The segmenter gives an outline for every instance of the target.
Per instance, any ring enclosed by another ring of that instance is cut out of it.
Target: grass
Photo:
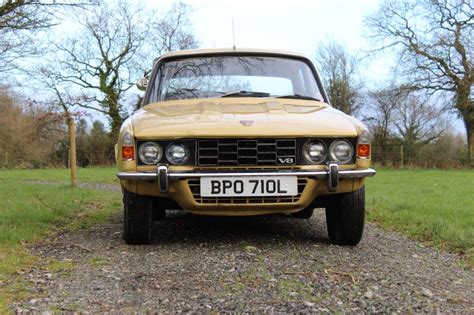
[[[54,181],[68,183],[70,180],[70,173],[68,169],[58,169],[53,168],[49,169],[22,169],[0,170],[0,180],[14,180],[19,182],[23,179],[29,181]],[[113,167],[95,167],[91,168],[78,168],[78,178],[79,182],[89,182],[108,183],[119,182],[116,176],[116,169]]]
[[[65,262],[40,262],[39,258],[25,250],[24,245],[28,243],[36,242],[50,234],[63,229],[72,229],[81,228],[97,222],[103,221],[120,208],[120,198],[118,193],[82,188],[71,188],[67,185],[69,173],[67,169],[48,169],[44,170],[0,170],[0,314],[9,312],[8,304],[17,299],[28,297],[28,284],[18,275],[21,271],[41,264],[53,271],[59,268],[64,268]],[[79,181],[110,183],[115,182],[115,171],[111,168],[91,168],[79,170]],[[38,180],[51,182],[54,184],[40,184],[33,182]]]
[[[373,178],[367,180],[366,189],[366,202],[369,220],[378,222],[386,228],[397,230],[407,235],[430,243],[434,245],[452,250],[466,255],[468,264],[474,268],[474,170],[463,170],[379,169],[377,175]]]

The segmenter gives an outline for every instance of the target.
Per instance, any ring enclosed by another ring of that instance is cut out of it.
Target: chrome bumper
[[[249,170],[245,170],[237,172],[221,171],[211,170],[213,171],[192,171],[170,172],[167,165],[159,165],[156,172],[134,172],[136,173],[121,172],[117,173],[117,177],[121,180],[160,182],[160,193],[166,193],[169,188],[169,181],[190,178],[213,177],[256,176],[304,176],[319,179],[325,179],[328,187],[328,191],[336,191],[340,178],[358,178],[371,177],[375,175],[376,171],[370,168],[359,170],[339,170],[338,164],[329,164],[327,170],[273,170],[267,171],[261,170],[255,171]]]

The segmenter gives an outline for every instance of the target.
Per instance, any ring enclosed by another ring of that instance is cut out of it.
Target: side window
[[[315,95],[315,97],[321,99],[319,100],[324,100],[320,91],[313,73],[310,69],[309,67],[308,67],[304,69],[300,69],[301,75],[304,79],[305,85],[304,84],[304,89],[307,94],[305,95]]]
[[[157,72],[154,80],[153,85],[150,96],[150,100],[149,103],[157,102],[159,99],[159,90],[161,78],[161,74],[162,72],[160,67]]]

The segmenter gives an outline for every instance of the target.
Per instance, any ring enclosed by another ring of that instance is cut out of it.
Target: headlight
[[[327,149],[325,145],[325,144],[320,141],[316,140],[308,140],[310,141],[306,142],[303,148],[303,154],[307,162],[316,164],[324,161],[327,155]]]
[[[353,156],[354,151],[353,147],[348,141],[344,140],[339,140],[335,141],[330,145],[329,152],[331,160],[332,160],[341,164],[345,164],[351,161]]]
[[[189,158],[189,152],[185,145],[177,143],[173,143],[169,145],[168,146],[166,150],[166,157],[169,162],[173,164],[180,165],[186,163]]]
[[[163,152],[162,148],[157,143],[151,142],[147,142],[142,144],[141,144],[139,148],[139,157],[141,161],[145,164],[150,165],[156,164],[161,160]]]

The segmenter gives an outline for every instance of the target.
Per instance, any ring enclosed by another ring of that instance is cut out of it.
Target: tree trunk
[[[75,126],[74,119],[70,117],[66,120],[68,120],[69,142],[70,151],[69,152],[69,162],[71,174],[71,184],[72,188],[77,186],[77,171],[76,152],[75,131]]]
[[[474,119],[470,120],[464,119],[465,129],[466,127],[467,141],[468,157],[468,161],[472,167],[473,165],[474,167]]]
[[[122,119],[120,115],[118,114],[116,115],[111,115],[111,130],[110,135],[113,139],[117,139],[119,134],[120,129],[122,124]]]
[[[111,136],[115,139],[117,138],[120,130],[123,119],[121,115],[121,108],[119,102],[119,96],[113,89],[109,89],[106,93],[105,103],[107,104],[108,112],[110,120]]]
[[[465,126],[467,138],[467,146],[468,152],[467,156],[469,165],[474,166],[474,158],[473,154],[474,146],[474,103],[472,99],[470,99],[471,91],[471,82],[459,86],[456,92],[456,106],[463,120]]]

